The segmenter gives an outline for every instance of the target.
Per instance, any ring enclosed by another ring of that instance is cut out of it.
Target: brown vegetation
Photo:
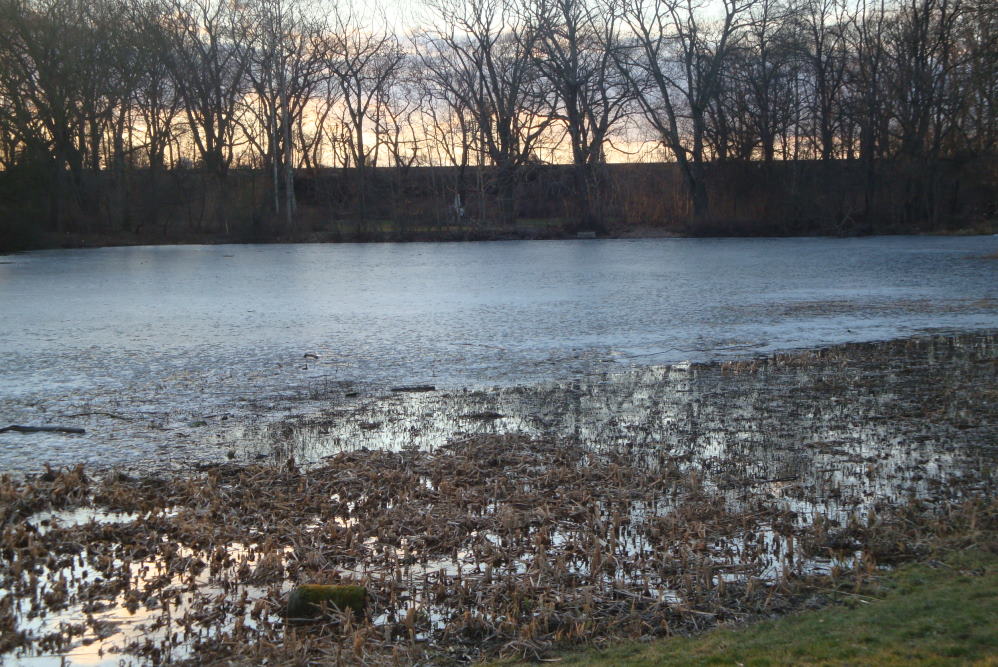
[[[25,484],[4,479],[3,572],[5,651],[32,649],[58,653],[94,644],[103,651],[116,644],[102,639],[124,633],[124,650],[149,662],[275,661],[279,664],[318,659],[386,664],[427,659],[461,662],[491,654],[539,657],[550,648],[612,637],[644,637],[684,633],[821,604],[836,585],[857,586],[880,564],[900,562],[928,552],[935,540],[971,529],[994,538],[998,508],[984,498],[934,504],[912,501],[839,522],[826,516],[812,522],[757,495],[739,511],[731,511],[702,478],[684,471],[665,454],[626,461],[617,454],[598,455],[561,443],[480,437],[435,452],[354,452],[337,456],[313,471],[225,465],[192,479],[87,479],[81,470],[55,472]],[[371,611],[362,619],[334,614],[334,623],[300,627],[282,621],[289,582],[363,583]],[[57,516],[48,528],[26,521],[38,510],[92,502],[109,511],[134,512],[135,520],[60,527]],[[812,588],[806,575],[817,556],[833,579]],[[50,616],[41,635],[24,631],[27,619]]]
[[[889,447],[872,449],[864,438],[803,442],[789,421],[758,421],[726,408],[724,422],[709,420],[710,404],[694,406],[669,442],[643,442],[638,436],[602,443],[512,435],[465,435],[431,451],[343,450],[304,470],[291,459],[272,465],[217,464],[193,474],[162,478],[111,473],[91,479],[81,467],[20,479],[0,477],[0,588],[9,592],[0,599],[5,652],[124,651],[146,662],[210,663],[230,660],[277,663],[458,663],[495,654],[534,658],[559,647],[691,632],[824,604],[843,592],[854,595],[879,566],[929,556],[940,543],[994,545],[998,513],[994,500],[994,336],[985,334],[807,351],[690,369],[727,378],[785,378],[775,389],[742,397],[753,405],[770,401],[821,431],[858,433],[874,424],[905,424],[904,436]],[[286,624],[282,615],[293,583],[356,584],[366,586],[366,615],[333,614],[323,624]],[[880,401],[884,381],[892,387],[891,401]],[[716,384],[706,377],[704,401]]]
[[[6,219],[0,246],[11,249],[37,247],[75,247],[161,243],[395,241],[562,238],[595,226],[575,216],[574,175],[571,166],[538,165],[525,169],[517,189],[517,223],[503,224],[487,219],[495,192],[487,189],[466,201],[464,217],[453,216],[450,185],[455,169],[444,167],[413,167],[401,179],[392,169],[370,168],[367,177],[366,221],[359,217],[349,172],[326,169],[296,176],[297,215],[293,226],[265,212],[268,175],[244,170],[232,170],[228,176],[230,214],[224,227],[211,215],[217,196],[209,180],[199,171],[179,171],[154,180],[150,172],[135,172],[130,178],[128,213],[116,223],[105,210],[83,215],[67,231],[52,233],[20,221],[17,213]],[[601,236],[765,236],[936,233],[960,230],[994,233],[996,184],[989,175],[992,160],[941,163],[931,175],[893,163],[880,166],[882,188],[874,209],[864,209],[863,166],[856,162],[715,163],[704,169],[712,204],[710,217],[692,220],[679,168],[672,164],[623,164],[602,166],[602,222],[595,228]],[[17,175],[0,173],[0,186],[17,187]],[[914,201],[901,195],[905,190],[918,193]]]

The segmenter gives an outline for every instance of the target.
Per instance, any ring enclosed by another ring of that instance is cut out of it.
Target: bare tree
[[[832,168],[833,161],[860,159],[865,217],[907,224],[938,223],[960,208],[962,163],[998,150],[997,12],[987,0],[608,0],[427,0],[428,27],[404,45],[392,30],[344,8],[326,16],[324,6],[304,0],[0,0],[0,167],[7,191],[30,191],[24,217],[35,221],[39,207],[47,207],[52,230],[133,230],[163,213],[163,232],[182,205],[193,227],[210,218],[229,232],[229,222],[258,212],[237,205],[259,206],[257,173],[228,178],[232,164],[262,165],[273,184],[265,201],[290,229],[296,224],[295,170],[342,166],[346,179],[326,178],[337,203],[352,196],[361,221],[367,221],[376,166],[390,166],[395,219],[413,215],[417,183],[442,220],[473,214],[511,223],[530,202],[519,195],[531,191],[538,201],[553,194],[529,184],[530,166],[542,160],[571,163],[572,185],[564,207],[577,225],[597,227],[610,211],[601,173],[617,127],[628,143],[656,144],[676,163],[684,185],[677,200],[695,221],[710,216],[708,179],[732,172],[708,167],[713,161],[821,158],[824,174],[851,173],[852,167]],[[452,169],[422,172],[415,165],[449,165]]]
[[[379,141],[387,150],[390,164],[397,169],[406,170],[415,164],[419,158],[422,139],[418,133],[415,119],[420,110],[421,98],[411,81],[399,80],[394,85],[385,87],[380,93],[374,123]]]
[[[0,170],[8,171],[16,166],[23,145],[18,137],[16,126],[16,117],[15,104],[0,84]]]
[[[628,78],[642,112],[679,164],[692,202],[692,217],[696,220],[706,218],[709,210],[704,168],[705,158],[705,138],[710,104],[720,89],[723,69],[739,39],[739,31],[751,18],[750,11],[754,0],[723,0],[721,18],[711,20],[704,15],[703,6],[692,0],[623,0],[615,7],[632,33],[633,47],[619,52],[618,63],[622,73]]]
[[[471,191],[470,178],[473,157],[481,158],[482,153],[479,145],[476,118],[465,103],[470,97],[460,90],[465,81],[459,81],[457,73],[441,68],[430,76],[425,76],[425,68],[421,68],[420,75],[415,75],[415,70],[425,62],[425,53],[421,53],[413,62],[414,74],[411,78],[419,96],[420,102],[419,129],[425,140],[426,151],[430,164],[454,166],[455,170],[444,191],[444,206],[437,209],[445,213],[437,219],[454,218],[461,219],[466,213],[465,204]],[[420,39],[417,35],[413,48],[420,49]]]
[[[398,75],[404,62],[404,55],[399,39],[393,34],[362,29],[360,17],[348,11],[336,11],[334,15],[334,25],[330,36],[330,67],[339,86],[340,100],[344,115],[345,124],[349,129],[347,147],[355,170],[361,223],[365,225],[367,217],[367,170],[376,163],[377,142],[368,142],[366,135],[368,127],[375,128],[373,117],[379,113],[378,105],[384,98],[384,93]]]
[[[563,124],[569,140],[573,170],[573,209],[583,227],[600,226],[603,221],[597,167],[605,161],[605,149],[610,133],[628,112],[631,90],[613,59],[613,52],[620,47],[617,20],[613,13],[605,13],[600,6],[586,0],[534,0],[527,8],[530,18],[537,26],[536,64],[557,94],[548,98],[557,105],[550,110],[551,116]]]
[[[332,77],[328,65],[328,43],[325,23],[311,12],[302,0],[259,0],[255,6],[256,32],[252,52],[252,65],[248,70],[254,95],[248,102],[249,108],[255,111],[259,131],[244,129],[250,142],[269,166],[272,177],[274,213],[283,211],[286,225],[292,228],[296,206],[294,186],[294,170],[297,163],[296,152],[308,159],[308,151],[314,148],[315,137],[305,146],[304,118],[310,104]]]
[[[955,129],[952,120],[958,110],[959,100],[953,96],[952,80],[956,74],[955,68],[963,62],[956,50],[955,32],[963,9],[962,0],[907,0],[900,9],[890,42],[893,74],[891,79],[897,127],[898,148],[900,155],[911,158],[937,158],[948,133]]]
[[[889,115],[885,91],[886,30],[888,21],[885,0],[875,0],[869,4],[863,0],[849,32],[851,58],[846,80],[851,94],[846,109],[849,120],[858,125],[858,149],[864,175],[864,210],[868,218],[872,215],[877,194],[876,161],[884,155],[887,149]]]
[[[833,158],[841,118],[840,107],[847,63],[846,38],[850,18],[843,0],[806,0],[795,15],[799,17],[797,27],[800,37],[800,47],[808,65],[811,87],[811,116],[815,141],[821,159],[827,161]]]
[[[973,155],[995,154],[998,150],[998,58],[994,57],[998,50],[998,11],[990,0],[966,0],[962,17],[957,28],[957,47],[965,56],[961,67],[966,76],[961,77],[959,94],[963,104],[958,114],[962,139],[958,144],[967,153]]]
[[[232,162],[237,137],[239,115],[242,111],[241,102],[248,89],[247,72],[251,63],[249,46],[252,42],[254,29],[251,17],[244,6],[217,0],[167,0],[170,10],[165,14],[167,43],[162,45],[174,83],[183,100],[191,137],[206,170],[223,178]]]
[[[131,3],[130,23],[136,43],[144,46],[135,50],[133,63],[136,69],[137,81],[131,103],[144,129],[139,148],[144,150],[149,167],[155,175],[167,166],[167,149],[175,141],[178,130],[178,118],[183,112],[183,100],[172,80],[165,52],[155,46],[168,44],[168,37],[164,34],[165,8],[158,3],[138,1]]]
[[[514,7],[501,0],[442,0],[431,5],[444,26],[425,35],[419,49],[420,60],[427,75],[474,118],[481,149],[496,169],[500,221],[512,223],[516,216],[516,184],[520,168],[531,160],[535,147],[553,120],[544,110],[551,108],[550,91],[544,89],[535,56],[539,38],[538,29]]]
[[[744,47],[741,51],[741,70],[734,75],[741,79],[741,90],[749,107],[743,112],[745,118],[753,126],[760,145],[763,159],[767,164],[775,158],[777,137],[786,136],[786,130],[793,118],[793,110],[800,101],[795,98],[792,82],[796,74],[794,46],[789,18],[792,9],[778,5],[775,0],[760,0],[753,7],[752,20],[747,27]]]
[[[85,168],[100,168],[101,145],[104,135],[102,123],[108,102],[107,82],[113,79],[103,68],[111,66],[101,56],[95,41],[92,6],[80,0],[44,0],[30,5],[22,0],[3,0],[0,11],[0,80],[8,105],[5,116],[9,124],[8,131],[14,133],[28,155],[48,166],[53,190],[49,198],[51,223],[59,230],[64,222],[61,205],[67,194],[89,210],[93,204],[92,190],[84,187]]]
[[[327,66],[326,71],[328,75],[323,78],[313,93],[306,101],[312,117],[306,124],[306,112],[297,116],[296,131],[300,148],[300,167],[313,172],[325,163],[326,148],[333,152],[332,164],[336,163],[335,155],[338,151],[338,142],[336,138],[340,133],[334,125],[336,116],[333,112],[339,104],[340,89]]]

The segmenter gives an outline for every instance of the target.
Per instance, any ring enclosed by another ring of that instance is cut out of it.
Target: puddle
[[[171,510],[148,515],[99,511],[89,507],[41,512],[33,515],[23,524],[22,534],[55,537],[56,550],[26,568],[6,573],[0,592],[0,603],[19,619],[17,629],[25,645],[7,655],[20,664],[45,665],[107,665],[155,663],[189,658],[193,639],[202,640],[212,635],[201,628],[192,636],[192,622],[206,607],[222,604],[234,606],[265,597],[269,588],[233,582],[256,579],[261,571],[273,566],[275,555],[256,544],[229,543],[211,550],[196,549],[165,540],[136,549],[120,549],[112,542],[117,534],[143,534],[145,524],[169,521],[177,514]],[[259,620],[250,616],[224,625],[229,630],[238,622],[252,629]],[[280,592],[287,588],[277,585],[270,592]],[[71,540],[58,539],[63,533]],[[274,621],[268,613],[263,619]]]
[[[71,528],[92,523],[104,524],[128,523],[138,519],[139,515],[135,513],[115,512],[107,512],[88,507],[83,507],[65,510],[52,510],[40,512],[27,518],[27,523],[33,527],[40,536],[53,529]]]

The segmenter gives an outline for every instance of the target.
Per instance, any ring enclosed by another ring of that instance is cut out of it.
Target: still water
[[[430,384],[442,389],[522,385],[638,366],[750,356],[779,350],[900,337],[926,331],[984,329],[998,326],[998,260],[983,258],[998,251],[998,237],[882,237],[855,239],[669,239],[431,244],[255,245],[144,247],[35,252],[0,257],[0,424],[53,424],[88,428],[85,436],[0,433],[0,471],[37,470],[41,463],[105,465],[189,457],[219,421],[278,416],[312,403],[375,395],[397,385]]]

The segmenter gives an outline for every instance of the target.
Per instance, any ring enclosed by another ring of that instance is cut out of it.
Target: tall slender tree
[[[705,5],[692,0],[622,0],[614,7],[633,34],[631,48],[619,51],[618,66],[630,83],[644,116],[679,164],[692,203],[691,214],[694,221],[706,218],[709,212],[708,192],[705,181],[705,141],[710,105],[720,91],[723,71],[743,35],[742,29],[751,19],[750,9],[756,0],[722,0],[719,19],[706,14]]]

